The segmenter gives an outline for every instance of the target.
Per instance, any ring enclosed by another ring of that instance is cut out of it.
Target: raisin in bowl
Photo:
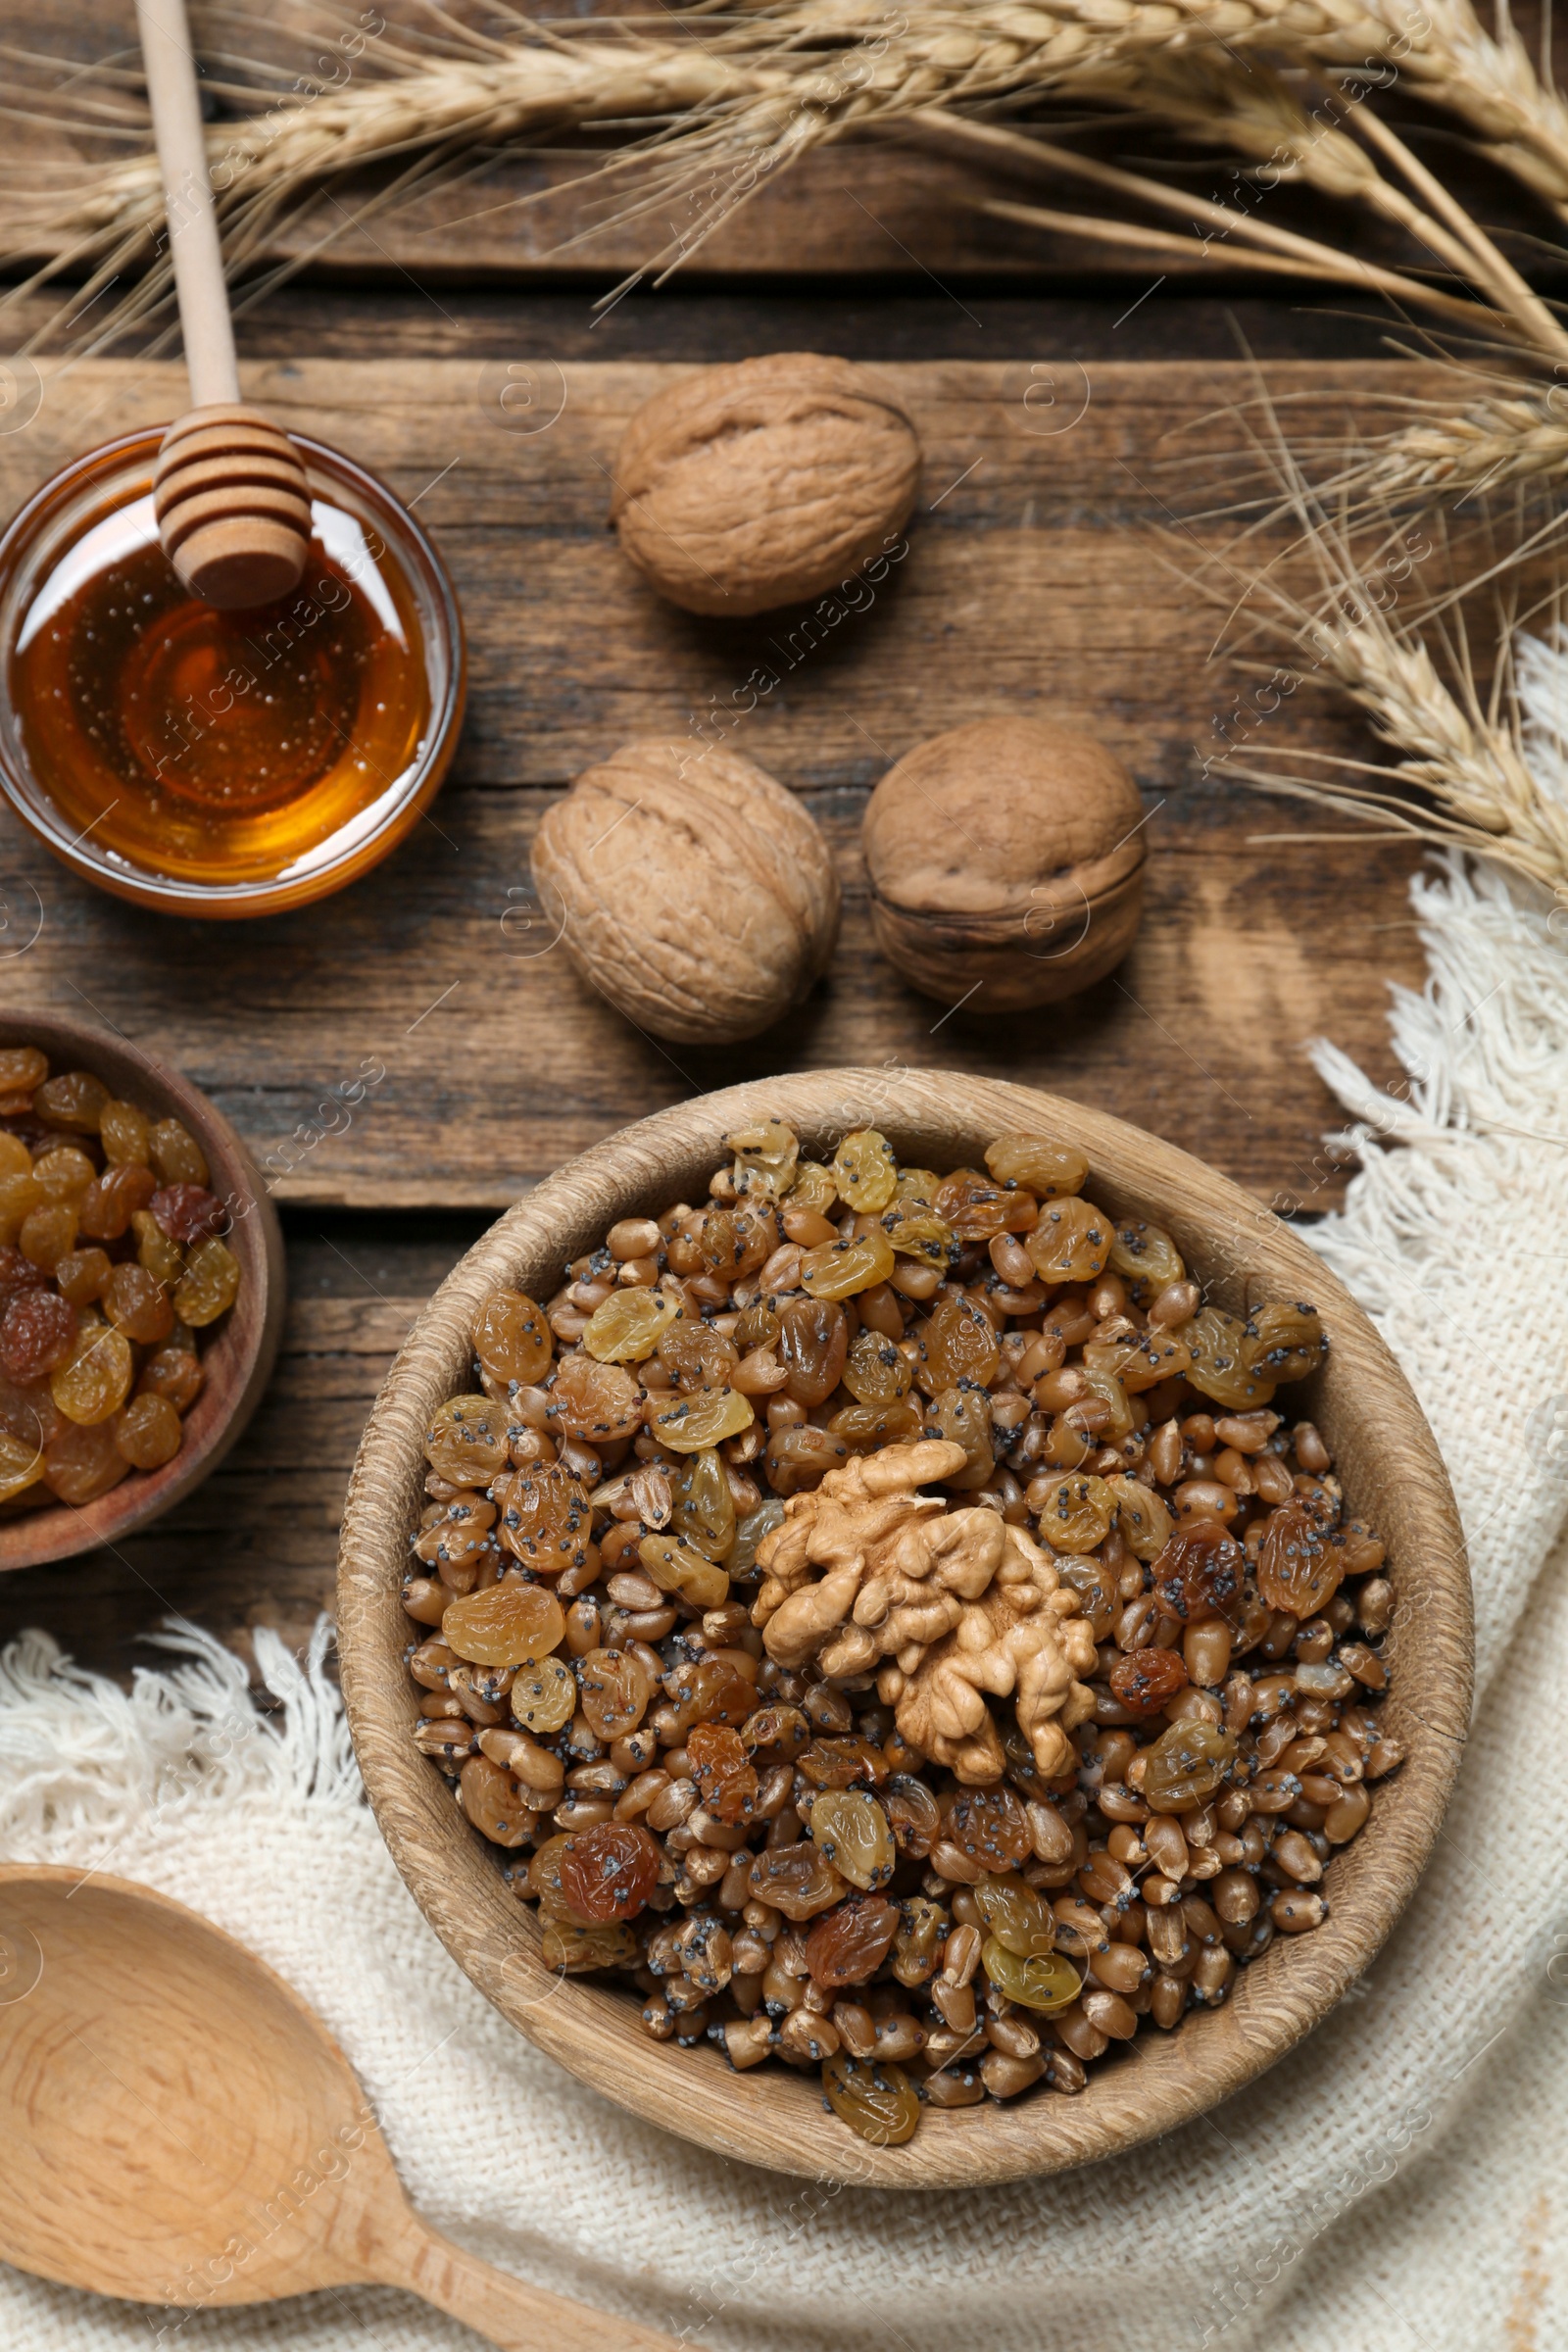
[[[1313,2025],[1375,1952],[1416,1881],[1452,1779],[1468,1706],[1469,1593],[1451,1499],[1428,1430],[1377,1335],[1297,1237],[1225,1180],[1156,1140],[1064,1101],[953,1075],[840,1072],[773,1080],[690,1103],[613,1138],[525,1198],[450,1276],[404,1348],[367,1428],[345,1520],[339,1593],[345,1691],[366,1783],[400,1868],[448,1947],[518,2029],[610,2097],[710,2147],[780,2169],[923,2187],[1062,2169],[1166,2130],[1237,2088]]]
[[[121,1037],[53,1016],[13,1015],[0,1024],[0,1570],[37,1566],[118,1541],[154,1521],[195,1488],[234,1443],[261,1397],[275,1355],[284,1307],[283,1248],[274,1210],[240,1140],[210,1100]]]

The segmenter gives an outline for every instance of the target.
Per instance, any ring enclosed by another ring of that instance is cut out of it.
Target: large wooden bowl
[[[1263,2072],[1320,2020],[1376,1954],[1413,1889],[1441,1822],[1465,1738],[1471,1684],[1471,1601],[1462,1537],[1441,1457],[1407,1383],[1366,1317],[1299,1239],[1236,1185],[1158,1139],[1067,1100],[952,1073],[846,1069],[776,1078],[707,1096],[637,1124],[586,1153],[521,1200],[459,1264],[416,1323],[376,1402],[360,1448],[343,1527],[338,1594],[344,1690],[359,1759],[382,1832],[417,1902],[462,1967],[513,2024],[580,2079],[635,2113],[729,2157],[807,2176],[919,2188],[997,2181],[1100,2160],[1188,2121]],[[437,1404],[468,1383],[470,1318],[483,1294],[504,1283],[547,1296],[614,1219],[703,1198],[728,1129],[770,1112],[785,1118],[817,1152],[850,1127],[876,1124],[907,1162],[944,1169],[972,1162],[995,1134],[1018,1128],[1051,1134],[1088,1152],[1091,1196],[1111,1210],[1164,1224],[1213,1299],[1235,1312],[1260,1295],[1317,1302],[1333,1342],[1327,1367],[1299,1394],[1331,1442],[1350,1503],[1386,1537],[1396,1590],[1397,1665],[1383,1720],[1407,1750],[1403,1769],[1379,1787],[1368,1827],[1332,1863],[1329,1922],[1299,1938],[1278,1938],[1219,2009],[1191,2014],[1173,2034],[1141,2034],[1122,2060],[1097,2068],[1081,2096],[1035,2092],[1009,2104],[926,2114],[909,2143],[872,2149],[825,2116],[816,2081],[772,2067],[737,2074],[711,2045],[688,2051],[647,2037],[632,1999],[600,1981],[555,1978],[542,1966],[535,1917],[504,1888],[497,1852],[464,1823],[440,1775],[412,1742],[416,1696],[403,1663],[410,1633],[399,1591],[422,1495],[422,1435]]]
[[[30,1508],[0,1518],[0,1571],[36,1567],[117,1542],[154,1522],[198,1486],[231,1447],[259,1403],[275,1359],[285,1309],[284,1250],[276,1213],[241,1140],[217,1107],[182,1077],[119,1036],[79,1021],[48,1015],[0,1014],[0,1047],[32,1046],[47,1054],[55,1074],[77,1067],[94,1073],[119,1098],[131,1102],[154,1118],[176,1117],[195,1136],[209,1164],[212,1190],[231,1204],[232,1230],[223,1237],[241,1263],[241,1285],[234,1306],[201,1341],[205,1385],[184,1420],[181,1450],[154,1472],[134,1471],[92,1504]]]

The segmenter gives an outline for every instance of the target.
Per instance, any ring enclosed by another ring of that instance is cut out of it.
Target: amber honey
[[[74,833],[90,836],[101,854],[138,869],[195,885],[265,881],[335,861],[406,796],[431,723],[430,695],[416,598],[382,536],[347,509],[317,498],[310,557],[299,587],[281,602],[241,613],[220,613],[188,594],[162,554],[149,495],[102,515],[39,579],[13,641],[7,689],[32,776]]]

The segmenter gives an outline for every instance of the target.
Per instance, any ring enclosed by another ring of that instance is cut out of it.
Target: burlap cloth
[[[1214,2342],[1294,2352],[1552,2352],[1568,2343],[1568,1917],[1562,1826],[1568,1772],[1568,1587],[1559,1538],[1568,1496],[1568,942],[1543,903],[1451,869],[1415,887],[1433,973],[1425,996],[1397,1001],[1394,1028],[1410,1083],[1382,1100],[1332,1053],[1323,1064],[1365,1133],[1348,1212],[1319,1235],[1324,1250],[1376,1316],[1416,1385],[1449,1466],[1471,1546],[1479,1634],[1478,1716],[1449,1819],[1415,1901],[1374,1968],[1316,2034],[1249,2090],[1167,2140],[1071,2177],[961,2195],[912,2196],[812,2187],[719,2161],[620,2113],[521,2043],[447,1958],[403,1888],[364,1802],[319,1643],[305,1674],[266,1635],[256,1646],[283,1715],[258,1718],[235,1660],[198,1638],[128,1695],[72,1671],[47,1636],[19,1642],[0,1672],[0,1852],[108,1866],[203,1909],[288,1977],[333,2028],[369,2091],[412,2199],[439,2226],[518,2274],[706,2343],[750,2352],[1174,2352]],[[391,2290],[185,2317],[97,2301],[0,2269],[0,2341],[15,2352],[287,2345],[301,2352],[459,2352],[467,2332]]]

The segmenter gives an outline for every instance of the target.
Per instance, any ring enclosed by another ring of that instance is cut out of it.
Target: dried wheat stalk
[[[214,129],[214,164],[239,150],[239,183],[252,203],[369,161],[453,145],[493,145],[564,127],[664,118],[658,203],[697,195],[691,224],[660,258],[679,258],[759,184],[809,147],[858,124],[892,123],[936,105],[953,108],[1089,88],[1117,74],[1250,46],[1314,65],[1353,89],[1391,72],[1467,122],[1497,160],[1568,214],[1568,108],[1538,79],[1512,28],[1489,35],[1461,0],[914,0],[895,16],[878,0],[746,0],[717,19],[699,6],[673,35],[543,33],[503,44],[466,31],[433,11],[452,55],[433,57],[378,41],[375,73],[273,111],[252,140]],[[160,189],[150,155],[44,183],[32,162],[5,189],[10,222],[0,254],[90,249],[145,233],[158,217]],[[1349,169],[1345,146],[1317,141],[1318,170],[1337,153]]]
[[[1385,530],[1368,538],[1353,526],[1348,507],[1331,513],[1310,490],[1271,410],[1272,443],[1266,454],[1316,571],[1316,591],[1295,591],[1276,567],[1250,566],[1237,547],[1224,552],[1222,579],[1186,574],[1206,598],[1294,647],[1295,680],[1337,684],[1368,714],[1375,737],[1401,756],[1394,768],[1289,746],[1280,757],[1328,773],[1305,774],[1220,759],[1210,771],[1368,821],[1395,832],[1464,848],[1543,884],[1568,905],[1568,802],[1544,791],[1527,764],[1512,682],[1513,614],[1501,614],[1500,653],[1485,697],[1473,672],[1458,592],[1429,605],[1401,621],[1394,583],[1412,571],[1408,551],[1391,565],[1390,549],[1409,550],[1405,527],[1384,510]],[[1438,641],[1446,660],[1435,660],[1428,637]]]

